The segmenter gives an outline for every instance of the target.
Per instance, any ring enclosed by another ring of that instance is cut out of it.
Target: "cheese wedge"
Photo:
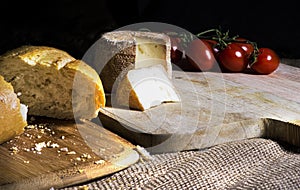
[[[143,111],[152,107],[157,106],[163,103],[170,102],[180,102],[180,98],[176,90],[171,81],[168,77],[166,72],[162,65],[153,66],[135,69],[128,72],[126,76],[121,82],[116,92],[116,100],[117,104],[123,106],[134,109]]]
[[[172,76],[172,69],[170,57],[171,49],[171,44],[169,36],[165,34],[152,32],[132,31],[113,31],[103,34],[101,37],[90,49],[86,54],[83,59],[84,60],[95,68],[100,73],[100,77],[102,80],[105,92],[112,92],[113,86],[120,81],[116,79],[121,79],[129,70],[146,67],[154,65],[162,65],[170,79]]]

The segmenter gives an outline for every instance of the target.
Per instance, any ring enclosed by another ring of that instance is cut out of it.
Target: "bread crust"
[[[23,96],[20,96],[21,102],[28,103],[29,107],[29,115],[38,115],[63,119],[74,119],[74,117],[89,119],[95,118],[98,114],[99,108],[105,106],[106,101],[102,82],[98,74],[94,69],[84,62],[76,59],[64,51],[56,48],[44,46],[23,46],[7,52],[0,57],[0,72],[7,80],[11,82],[14,87],[21,91],[25,91],[23,86],[29,85],[28,88],[32,88],[40,93],[38,104],[32,109],[30,105],[33,105],[35,100],[30,96],[37,95],[35,94],[30,94],[31,91],[22,92]],[[80,77],[81,84],[89,87],[88,89],[94,92],[84,92],[81,90],[77,101],[81,101],[81,98],[86,100],[85,93],[91,98],[90,102],[84,102],[90,105],[84,105],[83,103],[73,102],[74,93],[72,96],[73,87],[81,88],[80,86],[73,84],[77,76]],[[56,93],[51,94],[53,98],[52,104],[55,104],[55,110],[49,111],[52,107],[50,97],[45,103],[43,100],[43,96],[47,96],[51,91]],[[56,86],[47,84],[47,80],[61,87],[63,90],[67,90],[69,92],[61,92],[53,87]],[[32,82],[28,75],[35,76],[36,73],[40,75],[40,79],[36,79],[38,82]],[[15,67],[22,67],[24,73],[18,73],[17,69],[13,69]],[[43,104],[48,104],[49,109],[47,108],[38,108],[43,106]],[[81,110],[80,114],[73,112],[75,110]],[[83,106],[79,108],[76,107],[72,110],[72,106]],[[6,69],[12,68],[10,73]],[[63,97],[65,102],[60,102]],[[19,80],[15,78],[23,78]],[[19,85],[24,83],[24,85]]]
[[[20,106],[20,101],[15,93],[12,85],[4,80],[4,77],[0,76],[0,111],[1,109],[0,116],[0,144],[1,144],[9,140],[18,135],[22,134],[24,130],[24,127],[27,126],[27,122],[23,117],[21,113]]]
[[[8,51],[1,56],[1,57],[6,58],[18,58],[29,64],[33,66],[37,64],[38,64],[50,67],[55,67],[58,69],[60,69],[64,67],[70,62],[75,60],[75,58],[70,55],[66,52],[58,49],[56,48],[44,46],[31,46],[25,45],[12,50]]]

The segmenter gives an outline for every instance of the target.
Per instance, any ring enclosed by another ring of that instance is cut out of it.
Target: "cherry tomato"
[[[182,60],[183,56],[182,48],[180,42],[181,44],[181,39],[176,37],[170,37],[171,43],[171,62],[175,64],[176,64],[180,61]]]
[[[251,43],[247,43],[247,39],[239,37],[235,39],[239,42],[233,42],[238,45],[246,52],[247,56],[249,56],[253,53],[254,49],[253,45]]]
[[[251,67],[256,73],[261,74],[269,74],[275,71],[278,67],[280,63],[280,59],[278,55],[272,49],[266,48],[259,48],[259,51],[256,62],[254,62],[251,66]]]
[[[214,55],[213,51],[210,45],[205,41],[200,39],[196,39],[189,43],[187,48],[186,55],[187,59],[192,66],[197,70],[195,71],[207,71],[213,68],[214,65],[216,61]]]
[[[217,45],[217,41],[210,39],[201,39],[206,42],[208,43],[206,44],[209,44],[212,49],[215,56],[216,56],[219,51],[219,49],[215,46]]]
[[[218,61],[220,65],[228,71],[233,72],[242,72],[247,68],[248,62],[247,55],[245,51],[238,45],[234,43],[229,43],[222,51],[221,49],[218,55]]]

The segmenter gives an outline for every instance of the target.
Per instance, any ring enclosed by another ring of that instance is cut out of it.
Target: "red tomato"
[[[254,62],[251,66],[251,67],[256,73],[261,74],[269,74],[275,71],[278,67],[280,63],[280,59],[278,55],[272,50],[268,48],[259,48],[259,54],[258,54],[256,62]]]
[[[181,39],[176,37],[170,37],[171,41],[171,62],[175,64],[176,64],[180,61],[182,60],[183,56],[182,48],[180,42],[181,44]]]
[[[217,41],[210,39],[201,39],[204,41],[208,43],[206,44],[209,44],[212,49],[215,56],[217,56],[217,54],[219,51],[219,49],[215,46],[217,45]]]
[[[238,45],[246,52],[247,56],[249,56],[253,53],[254,49],[253,45],[249,43],[247,43],[247,39],[239,37],[235,39],[239,42],[233,42]]]
[[[188,45],[186,53],[186,56],[189,62],[196,70],[197,71],[207,71],[213,68],[214,65],[216,61],[215,60],[214,54],[212,49],[210,45],[205,41],[200,39],[196,39],[189,43]]]
[[[227,45],[225,49],[221,50],[220,51],[218,55],[218,60],[219,64],[227,70],[231,72],[240,72],[244,71],[247,67],[248,63],[247,55],[245,51],[238,45],[234,43],[231,43]]]

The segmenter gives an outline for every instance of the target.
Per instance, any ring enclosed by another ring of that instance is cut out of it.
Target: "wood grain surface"
[[[107,175],[125,168],[138,161],[139,157],[138,153],[134,150],[135,146],[111,132],[96,124],[88,121],[83,121],[79,122],[56,120],[44,118],[36,118],[28,126],[23,134],[0,146],[0,189],[48,189],[52,187],[56,188],[63,187],[91,180],[103,176]]]
[[[263,126],[259,125],[260,118],[271,118],[283,121],[300,120],[300,69],[286,64],[280,64],[277,71],[269,75],[257,75],[249,73],[231,73],[209,72],[186,72],[175,70],[173,72],[173,83],[179,92],[182,101],[179,103],[166,103],[143,112],[119,107],[115,103],[115,98],[113,94],[110,96],[111,105],[101,110],[99,117],[103,125],[107,128],[134,143],[139,144],[145,147],[152,153],[172,152],[186,150],[206,148],[220,143],[254,137],[261,137],[263,133]]]

